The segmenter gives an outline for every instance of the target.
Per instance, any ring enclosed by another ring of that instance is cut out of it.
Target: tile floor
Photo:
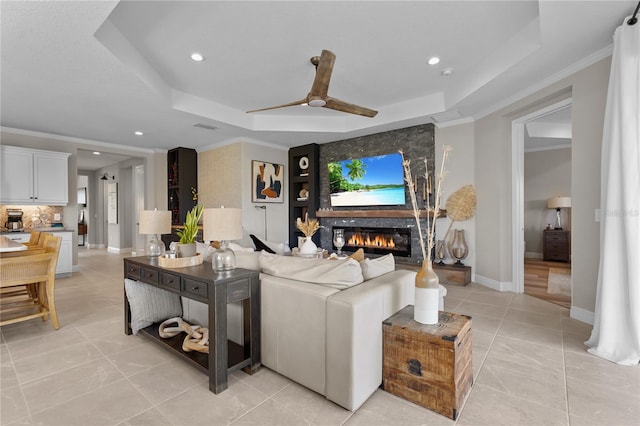
[[[569,318],[567,309],[524,295],[498,293],[473,283],[465,287],[450,286],[445,309],[473,316],[473,364],[475,383],[458,420],[454,421],[379,390],[354,414],[264,367],[253,377],[237,371],[230,378],[229,389],[218,395],[208,392],[207,377],[142,337],[123,335],[122,256],[80,248],[80,271],[69,278],[57,280],[57,303],[61,328],[55,332],[50,323],[35,320],[2,327],[0,337],[1,390],[0,423],[6,425],[398,425],[638,425],[640,421],[640,368],[619,366],[587,354],[582,342],[588,338],[591,327]]]

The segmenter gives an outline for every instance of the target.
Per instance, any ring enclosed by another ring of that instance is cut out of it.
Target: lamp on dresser
[[[154,210],[145,210],[140,212],[139,225],[139,230],[140,234],[152,235],[151,239],[146,246],[146,254],[150,257],[156,257],[165,253],[165,245],[160,239],[159,234],[171,234],[171,211],[160,211],[156,209]]]
[[[230,240],[237,240],[242,238],[242,210],[237,208],[221,208],[204,209],[203,218],[203,235],[205,241],[220,241],[220,248],[212,255],[212,267],[216,272],[232,270],[235,269],[235,257],[234,253],[228,246]]]
[[[548,199],[547,204],[549,209],[556,208],[556,223],[555,230],[562,230],[561,219],[561,208],[571,208],[571,197],[555,197]]]

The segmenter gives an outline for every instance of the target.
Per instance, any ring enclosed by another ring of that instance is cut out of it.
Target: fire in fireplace
[[[411,257],[411,233],[409,229],[399,228],[349,227],[334,227],[334,229],[343,229],[346,243],[342,250],[351,251],[355,251],[361,247],[365,253],[378,254],[382,254],[393,253],[394,256],[405,257]]]

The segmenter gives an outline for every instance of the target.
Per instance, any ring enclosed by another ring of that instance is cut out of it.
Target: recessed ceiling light
[[[204,61],[205,58],[204,57],[202,54],[195,52],[191,54],[191,59],[196,62],[200,62]]]
[[[96,155],[100,155],[101,153],[97,151],[93,151],[93,154]]]
[[[444,76],[449,76],[453,75],[454,71],[453,68],[447,68],[443,70],[442,69],[441,75]]]
[[[435,65],[439,63],[440,62],[440,58],[435,56],[430,58],[429,57],[428,64],[431,65]]]
[[[143,134],[143,132],[141,131],[136,131],[133,133],[137,136],[142,136]]]

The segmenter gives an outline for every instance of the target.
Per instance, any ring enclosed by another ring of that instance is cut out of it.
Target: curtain
[[[588,352],[622,365],[637,365],[640,361],[640,141],[640,23],[631,26],[627,23],[628,17],[614,33],[614,47],[606,106],[602,148],[601,175],[600,260],[596,300],[594,325],[590,339],[586,343],[590,348]]]

